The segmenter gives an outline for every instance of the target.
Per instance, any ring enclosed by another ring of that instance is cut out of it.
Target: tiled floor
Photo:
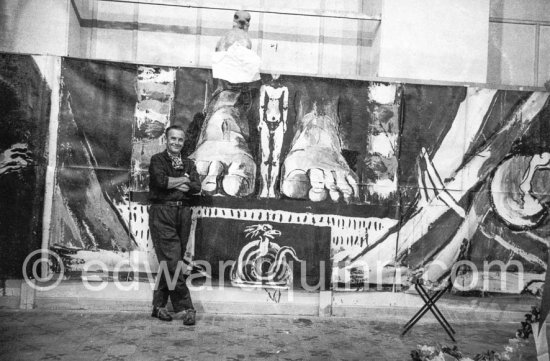
[[[199,315],[197,325],[190,327],[183,326],[180,320],[167,323],[154,319],[145,313],[111,313],[64,311],[23,311],[1,310],[0,315],[0,360],[157,360],[168,361],[193,360],[410,360],[410,352],[419,344],[437,345],[454,345],[439,325],[435,323],[424,323],[416,325],[404,338],[400,336],[402,323],[379,322],[345,318],[335,318],[214,315]],[[520,324],[516,323],[469,323],[453,324],[457,334],[457,346],[462,351],[473,357],[476,353],[489,350],[502,351]],[[523,348],[524,360],[536,360],[533,338]]]

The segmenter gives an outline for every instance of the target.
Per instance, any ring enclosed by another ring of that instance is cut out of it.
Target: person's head
[[[251,17],[250,13],[246,11],[242,10],[240,10],[235,12],[233,20],[233,28],[236,28],[248,31],[250,23]]]
[[[179,155],[183,147],[184,143],[184,131],[182,127],[178,125],[174,125],[167,128],[165,132],[166,139],[167,143],[166,142],[167,151],[171,154],[175,155]]]

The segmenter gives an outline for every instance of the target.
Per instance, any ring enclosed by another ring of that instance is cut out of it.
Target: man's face
[[[183,147],[184,141],[184,132],[181,130],[176,129],[172,129],[168,132],[167,137],[167,151],[173,155],[179,155]]]

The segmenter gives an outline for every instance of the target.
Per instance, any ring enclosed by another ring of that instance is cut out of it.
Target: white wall
[[[233,8],[251,8],[252,22],[250,30],[254,48],[264,61],[262,71],[317,75],[329,77],[374,78],[378,77],[433,82],[442,81],[488,83],[495,85],[542,86],[550,77],[550,0],[308,0],[299,2],[288,0],[274,2],[251,0],[236,0],[230,3],[219,0],[206,0],[199,3],[203,8],[159,5],[182,4],[186,1],[164,0],[148,0],[151,4],[136,4],[95,0],[0,0],[0,52],[46,54],[160,65],[209,67],[214,46],[217,40],[231,25]],[[382,14],[382,23],[365,19]]]
[[[385,0],[382,14],[379,76],[383,77],[468,82],[486,82],[489,9],[489,0]]]
[[[40,54],[58,55],[62,56],[67,55],[68,41],[68,18],[69,0],[0,0],[0,51],[6,52]]]
[[[327,76],[375,76],[377,60],[373,48],[380,22],[366,19],[380,15],[382,0],[353,0],[343,2],[334,0],[280,1],[259,6],[257,1],[243,0],[229,4],[218,0],[200,2],[201,7],[159,6],[159,2],[172,6],[176,3],[160,0],[155,4],[133,4],[129,2],[113,2],[98,0],[76,0],[71,16],[71,27],[69,55],[88,58],[172,66],[190,66],[209,67],[216,42],[231,27],[234,8],[251,9],[252,20],[249,31],[254,49],[263,59],[262,71],[267,72],[308,74]],[[79,42],[75,37],[77,32],[72,30],[76,22],[81,29]]]

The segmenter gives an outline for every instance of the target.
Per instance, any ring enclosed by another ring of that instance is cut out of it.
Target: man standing
[[[165,308],[169,297],[175,313],[183,313],[183,325],[194,325],[196,312],[193,307],[190,292],[186,284],[186,278],[184,274],[186,267],[183,263],[190,228],[191,218],[190,201],[192,195],[198,193],[201,189],[199,176],[193,161],[181,156],[184,140],[184,130],[178,126],[171,126],[166,129],[166,137],[167,143],[166,150],[151,157],[149,172],[150,176],[149,197],[151,204],[149,212],[149,226],[154,247],[160,265],[157,283],[153,296],[153,309],[152,316],[164,321],[171,321],[172,317]]]

